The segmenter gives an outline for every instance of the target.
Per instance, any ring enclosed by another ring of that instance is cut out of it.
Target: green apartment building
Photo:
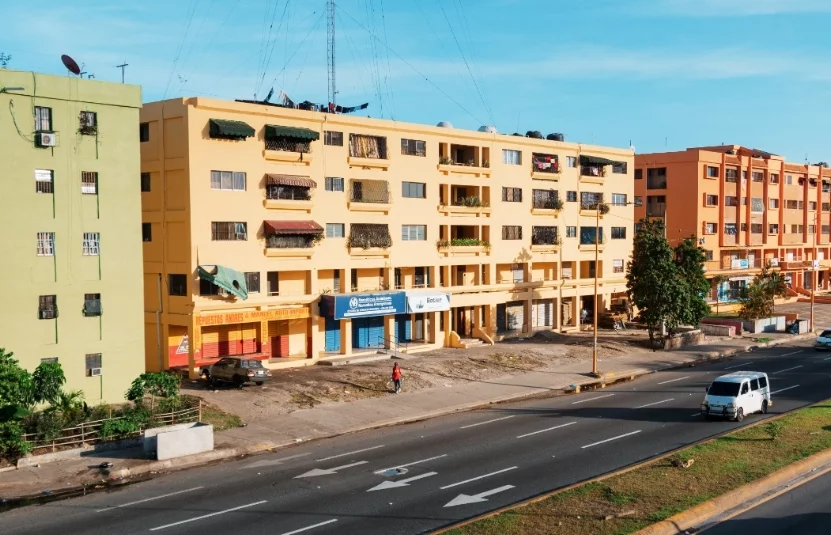
[[[0,298],[0,347],[13,352],[23,367],[32,370],[43,360],[58,359],[67,377],[66,389],[83,390],[87,403],[120,402],[131,381],[144,371],[144,345],[140,155],[139,150],[139,112],[142,94],[137,86],[20,71],[0,70],[0,251],[0,277],[6,284]]]

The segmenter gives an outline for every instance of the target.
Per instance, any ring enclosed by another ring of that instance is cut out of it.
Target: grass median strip
[[[526,505],[517,507],[447,532],[452,535],[549,534],[585,535],[598,533],[629,534],[765,476],[792,463],[831,447],[831,400],[797,411],[779,419],[739,431],[705,443],[687,448],[671,456],[603,480],[585,484]]]

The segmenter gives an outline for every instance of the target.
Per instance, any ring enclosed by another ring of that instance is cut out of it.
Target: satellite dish
[[[64,66],[72,73],[76,75],[80,75],[81,71],[80,67],[78,65],[74,59],[67,55],[62,55],[61,60]]]

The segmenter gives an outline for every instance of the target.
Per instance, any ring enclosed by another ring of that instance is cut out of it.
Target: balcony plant
[[[454,164],[454,161],[450,158],[446,156],[442,156],[439,160],[439,164],[442,165],[450,165]]]

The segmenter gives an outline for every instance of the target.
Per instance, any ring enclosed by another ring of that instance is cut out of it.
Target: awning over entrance
[[[248,296],[247,286],[244,274],[228,267],[216,265],[200,265],[197,270],[198,274],[201,279],[206,280],[228,292],[242,300],[246,300]]]
[[[246,123],[241,121],[217,119],[209,119],[209,133],[211,138],[220,138],[243,139],[249,137],[253,137],[256,130]]]
[[[266,125],[265,130],[265,138],[268,139],[285,138],[298,139],[308,141],[314,141],[319,139],[319,133],[313,130],[302,128],[271,125]]]
[[[316,188],[317,186],[316,182],[307,176],[290,175],[280,174],[266,174],[266,182],[268,185],[291,186],[310,188]]]
[[[600,157],[593,156],[581,155],[580,158],[580,165],[599,165],[603,166],[610,165],[614,165],[622,162],[619,162]]]
[[[412,291],[406,291],[407,298],[408,312],[413,313],[418,313],[442,311],[450,310],[450,298],[449,294],[438,292]]]
[[[301,235],[320,234],[324,232],[324,228],[314,221],[283,221],[271,220],[269,221],[264,221],[264,229],[266,234],[287,235]]]

